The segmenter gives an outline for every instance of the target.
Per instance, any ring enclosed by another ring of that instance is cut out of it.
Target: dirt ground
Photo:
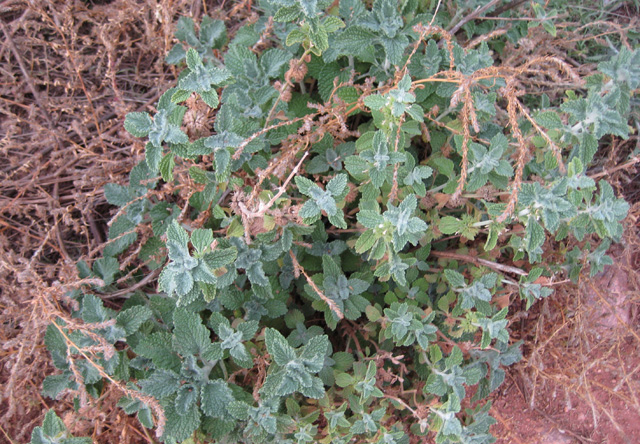
[[[122,125],[126,112],[148,110],[175,78],[175,71],[162,62],[171,45],[175,22],[179,16],[231,18],[230,33],[244,20],[252,18],[251,1],[127,0],[4,0],[0,6],[0,443],[25,443],[47,409],[54,407],[74,434],[93,437],[99,443],[146,443],[155,441],[137,421],[114,406],[121,395],[108,386],[100,398],[76,412],[70,396],[54,401],[40,395],[42,379],[55,371],[43,344],[43,333],[50,320],[65,309],[58,297],[75,279],[75,262],[98,257],[112,212],[101,190],[107,182],[125,183],[129,169],[143,157],[143,144],[126,134]],[[492,429],[501,443],[640,443],[638,298],[640,187],[638,172],[624,157],[638,141],[637,134],[624,143],[612,140],[600,162],[601,171],[616,171],[607,178],[633,205],[625,224],[625,247],[612,250],[616,263],[592,279],[582,279],[579,285],[557,285],[555,295],[534,307],[526,317],[514,306],[510,314],[513,338],[525,340],[525,360],[509,370],[506,382],[494,396],[492,413],[498,422]]]
[[[615,258],[615,264],[578,287],[564,287],[553,299],[545,301],[522,325],[526,335],[525,360],[510,369],[506,380],[495,397],[492,413],[499,422],[492,428],[501,443],[532,443],[549,444],[592,443],[631,444],[640,442],[640,406],[638,396],[640,392],[640,342],[637,319],[637,284],[628,280],[635,275],[640,265],[637,253],[632,264],[628,261],[633,257],[617,249],[610,252]]]

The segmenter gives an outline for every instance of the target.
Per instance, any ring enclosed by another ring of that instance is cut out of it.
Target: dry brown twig
[[[236,192],[235,206],[240,214],[244,229],[245,241],[248,246],[251,242],[251,237],[253,233],[252,227],[254,220],[262,220],[276,202],[286,191],[288,185],[298,172],[302,164],[308,155],[308,151],[305,151],[298,162],[282,185],[278,189],[275,195],[266,203],[258,201],[257,206],[254,202],[257,195],[257,190],[259,190],[259,186],[256,187],[254,192],[245,203],[242,198],[243,196],[241,192]]]
[[[392,187],[389,196],[388,202],[393,202],[396,200],[398,191],[398,173],[399,165],[397,162],[394,166],[393,178],[392,179]],[[396,134],[394,144],[394,152],[398,151],[402,125],[405,118],[403,114],[397,126]]]
[[[517,202],[519,190],[521,185],[524,168],[526,164],[528,151],[528,146],[520,129],[517,120],[517,102],[518,102],[516,89],[513,80],[507,80],[506,95],[509,99],[507,108],[511,129],[518,142],[518,153],[515,177],[511,184],[512,191],[507,206],[504,211],[496,220],[498,223],[502,223],[511,215],[515,208]]]
[[[480,16],[500,2],[500,0],[492,0],[487,3],[477,8],[471,13],[467,15],[463,18],[457,23],[448,30],[451,35],[455,34],[467,23],[475,19]]]
[[[491,261],[477,257],[468,255],[445,251],[435,251],[435,250],[430,253],[432,256],[457,260],[473,263],[477,265],[482,265],[500,272],[512,273],[521,276],[528,276],[527,272],[519,268]]]
[[[69,351],[75,349],[84,359],[88,363],[97,370],[101,377],[107,380],[114,386],[118,388],[125,395],[138,400],[149,407],[154,413],[156,417],[156,437],[162,437],[166,423],[164,411],[156,399],[137,391],[131,390],[119,381],[116,380],[107,373],[102,366],[95,362],[95,358],[89,355],[97,352],[104,352],[102,347],[95,349],[79,347],[53,319],[52,324],[64,338],[67,343],[68,355],[72,370],[74,367],[74,358]],[[83,379],[79,373],[75,375],[79,382]]]
[[[42,379],[53,371],[48,354],[42,343],[47,324],[58,315],[66,317],[59,291],[66,291],[78,282],[73,265],[59,258],[78,259],[81,254],[90,259],[99,251],[100,241],[106,237],[108,214],[102,189],[106,182],[120,182],[140,157],[142,147],[123,132],[122,122],[127,111],[145,111],[171,79],[163,66],[165,46],[161,40],[173,33],[173,17],[186,13],[191,4],[184,0],[137,4],[118,1],[112,6],[101,6],[97,2],[10,1],[2,4],[0,58],[4,62],[0,71],[0,156],[4,161],[0,168],[0,308],[0,337],[4,345],[0,358],[0,383],[1,387],[0,426],[16,442],[28,442],[31,429],[40,422],[44,411],[50,407],[38,394]],[[93,437],[98,441],[130,443],[135,421],[119,413],[113,400],[100,401],[107,431]],[[60,417],[74,408],[66,395],[55,404]],[[87,421],[86,428],[73,430],[81,436],[94,433],[94,426]],[[85,351],[90,358],[99,349],[91,348]],[[51,287],[54,281],[67,282],[59,287]],[[158,4],[164,12],[156,14]],[[86,331],[91,336],[91,326]]]
[[[327,297],[318,287],[305,271],[303,267],[299,263],[296,258],[294,253],[290,249],[289,253],[294,267],[295,273],[299,275],[301,273],[305,278],[316,294],[325,302],[338,318],[340,320],[344,319],[344,315],[340,309],[333,300]]]
[[[454,70],[454,60],[450,33],[440,28],[432,26],[415,25],[414,30],[420,33],[420,43],[429,35],[438,33],[443,36],[450,54],[450,69],[439,73],[429,78],[415,80],[412,85],[434,82],[447,82],[456,83],[460,86],[451,97],[450,110],[463,103],[459,115],[462,126],[462,143],[460,150],[462,156],[460,177],[456,189],[450,199],[453,204],[457,203],[465,187],[468,171],[468,146],[472,139],[471,128],[477,133],[479,129],[471,92],[472,88],[479,85],[479,81],[488,79],[503,78],[507,85],[502,89],[503,95],[507,100],[507,110],[509,125],[518,143],[516,167],[516,175],[511,184],[512,193],[504,213],[498,218],[498,222],[504,222],[512,213],[517,202],[517,197],[522,180],[522,175],[527,158],[528,148],[517,122],[519,113],[529,120],[549,145],[553,152],[561,170],[565,170],[560,150],[539,125],[534,121],[518,99],[520,83],[526,81],[526,76],[538,76],[551,75],[556,82],[562,80],[555,72],[563,74],[579,85],[583,81],[566,62],[551,56],[535,57],[516,67],[507,66],[483,68],[468,76]],[[414,45],[411,55],[415,54],[419,45]]]

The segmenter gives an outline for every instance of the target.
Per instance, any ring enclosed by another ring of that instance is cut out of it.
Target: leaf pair
[[[330,222],[335,226],[346,230],[347,226],[342,210],[338,207],[338,203],[346,196],[348,190],[346,174],[338,174],[328,182],[324,190],[307,178],[300,176],[295,176],[295,181],[298,188],[301,193],[311,198],[302,207],[299,212],[299,216],[308,224],[313,223],[321,217],[322,212],[326,213]]]
[[[160,288],[170,296],[175,293],[181,298],[194,291],[198,292],[198,288],[194,287],[194,283],[199,282],[203,284],[217,284],[217,278],[213,271],[235,261],[237,250],[233,248],[211,250],[211,246],[214,240],[212,231],[208,229],[195,229],[190,238],[184,229],[174,220],[167,230],[167,246],[170,262],[161,273],[159,280]],[[191,256],[188,246],[190,240],[196,251],[196,256]]]
[[[275,329],[267,328],[265,332],[265,342],[267,350],[273,359],[272,368],[265,381],[260,391],[266,398],[287,396],[295,392],[300,392],[305,396],[316,399],[323,397],[325,393],[322,381],[314,375],[322,370],[329,345],[328,337],[324,335],[311,338],[306,345],[296,350],[288,344],[287,340]]]

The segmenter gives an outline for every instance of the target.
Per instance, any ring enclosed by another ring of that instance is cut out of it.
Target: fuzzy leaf
[[[153,122],[150,117],[148,113],[140,112],[133,112],[127,114],[125,118],[124,126],[127,131],[132,135],[136,137],[144,137],[148,135],[151,130]]]
[[[198,252],[198,253],[202,254],[214,242],[213,233],[211,229],[197,229],[192,232],[191,237],[191,242]]]
[[[174,324],[173,339],[176,348],[182,355],[193,355],[204,352],[210,343],[209,330],[203,325],[199,315],[182,308],[175,309],[173,317]]]
[[[196,404],[192,404],[188,411],[181,415],[177,411],[173,403],[169,403],[165,408],[165,414],[167,422],[164,434],[161,439],[164,441],[170,438],[178,442],[182,442],[191,436],[193,432],[197,429],[201,421],[201,416],[199,408]]]
[[[218,249],[204,255],[203,258],[209,268],[213,270],[220,268],[231,263],[236,259],[237,255],[237,249],[232,247],[228,248]]]
[[[141,386],[142,391],[158,399],[161,399],[171,395],[177,391],[180,387],[180,376],[174,372],[160,369],[152,373],[150,377],[142,380],[137,383]]]
[[[268,327],[265,332],[265,342],[269,353],[274,359],[277,364],[281,365],[285,365],[295,359],[295,353],[292,347],[289,346],[285,338],[276,330]]]
[[[382,95],[378,94],[374,94],[367,96],[364,100],[364,104],[371,109],[375,110],[379,110],[385,106],[387,102],[387,101]]]
[[[228,386],[223,380],[218,379],[216,380],[210,381],[202,387],[201,398],[201,407],[204,414],[214,418],[224,418],[228,416],[227,407],[234,399],[231,389]]]
[[[462,288],[466,286],[466,284],[463,275],[454,270],[446,269],[444,271],[445,277],[451,286],[455,288]]]
[[[142,324],[152,317],[153,313],[147,306],[134,306],[119,312],[116,318],[116,324],[124,329],[127,335],[130,335],[136,332]]]
[[[327,191],[328,191],[334,196],[338,196],[342,194],[347,186],[347,174],[337,174],[334,178],[330,180],[326,187]]]

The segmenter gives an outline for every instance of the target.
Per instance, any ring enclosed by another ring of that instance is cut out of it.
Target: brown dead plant
[[[43,377],[55,373],[42,340],[48,324],[64,319],[66,329],[81,331],[90,336],[97,326],[85,325],[69,317],[67,291],[79,285],[74,264],[80,258],[91,262],[100,251],[107,236],[110,215],[102,190],[105,183],[124,181],[131,168],[139,161],[143,146],[129,137],[121,125],[127,112],[147,109],[174,78],[162,61],[172,42],[175,16],[205,13],[188,1],[146,0],[141,3],[122,0],[108,2],[7,0],[0,7],[0,220],[0,363],[0,426],[6,438],[18,442],[28,442],[31,431],[40,422],[45,411],[53,406],[77,435],[90,435],[98,442],[153,442],[136,420],[120,413],[114,404],[123,394],[132,395],[125,386],[109,384],[100,399],[90,401],[100,406],[100,415],[87,416],[88,421],[75,421],[89,406],[67,418],[64,410],[73,411],[72,393],[55,402],[40,395]],[[96,358],[114,351],[99,342],[97,347],[82,349],[72,356],[96,363]],[[155,416],[161,420],[161,410],[155,410]]]

